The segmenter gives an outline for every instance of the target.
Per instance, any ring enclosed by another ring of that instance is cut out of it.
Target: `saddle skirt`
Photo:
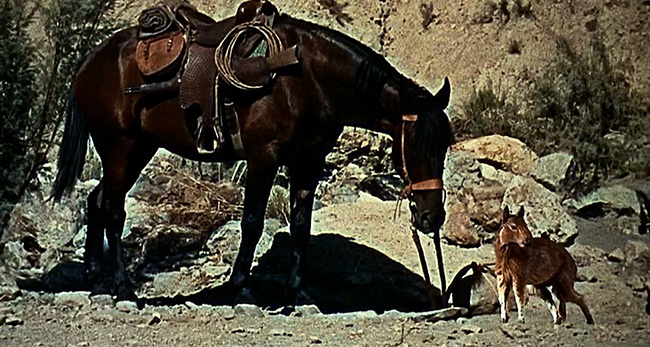
[[[146,81],[160,80],[166,77],[167,81],[159,81],[125,89],[125,93],[154,93],[160,90],[178,89],[179,93],[179,104],[186,112],[186,117],[198,117],[197,128],[193,132],[199,153],[213,153],[221,149],[226,141],[221,129],[226,125],[235,151],[243,156],[238,120],[233,104],[227,101],[227,94],[233,87],[223,88],[215,62],[215,53],[225,35],[223,25],[216,23],[213,19],[198,11],[186,1],[173,0],[164,2],[153,8],[143,11],[138,21],[140,25],[140,40],[137,46],[135,58],[139,69]],[[272,81],[273,71],[298,62],[296,47],[292,48],[270,57],[267,43],[261,35],[253,33],[237,43],[237,55],[226,63],[231,66],[235,76],[244,83],[265,86]],[[237,24],[247,23],[253,21],[267,25],[271,25],[278,11],[270,2],[262,0],[249,0],[240,5],[235,18]],[[170,81],[170,72],[177,72]]]

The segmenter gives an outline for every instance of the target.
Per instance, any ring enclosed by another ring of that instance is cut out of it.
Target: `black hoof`
[[[136,302],[136,304],[139,300],[131,286],[127,285],[121,285],[120,287],[119,285],[115,291],[115,294],[117,298],[117,301],[129,301]]]
[[[114,293],[114,285],[112,279],[100,278],[93,282],[92,287],[91,295],[113,295]]]

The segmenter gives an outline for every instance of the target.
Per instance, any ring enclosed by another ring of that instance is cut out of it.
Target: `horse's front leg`
[[[322,160],[314,161],[310,163],[304,162],[290,166],[291,183],[290,200],[291,207],[290,226],[290,231],[293,243],[290,265],[289,284],[289,302],[295,303],[302,283],[305,271],[307,253],[310,235],[311,221],[315,192],[322,169],[324,158]]]
[[[248,279],[250,275],[250,271],[256,247],[263,231],[264,219],[267,203],[272,185],[277,172],[278,164],[261,161],[249,160],[245,191],[244,208],[241,224],[241,228],[242,232],[240,245],[231,276],[230,281],[235,287],[236,291],[241,291],[245,283]]]

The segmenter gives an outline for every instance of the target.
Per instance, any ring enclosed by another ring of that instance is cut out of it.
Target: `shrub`
[[[42,4],[33,0],[0,0],[0,18],[3,24],[3,31],[0,37],[0,49],[4,58],[0,61],[0,106],[2,110],[0,121],[0,159],[3,163],[0,173],[0,237],[8,220],[9,212],[34,181],[40,169],[46,162],[66,109],[70,83],[79,65],[92,47],[112,32],[116,24],[105,15],[110,13],[115,0],[54,0]],[[31,20],[38,17],[38,22]]]
[[[647,126],[648,108],[648,93],[633,92],[624,74],[615,68],[599,33],[595,33],[592,38],[589,52],[584,55],[577,54],[563,37],[557,40],[558,54],[541,76],[531,79],[531,86],[524,94],[524,101],[512,99],[491,83],[475,91],[469,99],[460,106],[460,114],[455,125],[461,136],[478,136],[495,133],[519,138],[540,156],[559,151],[569,151],[574,155],[578,168],[576,184],[571,189],[579,191],[590,188],[605,178],[629,173],[646,176],[650,175],[650,156],[648,149],[650,142],[650,130]]]

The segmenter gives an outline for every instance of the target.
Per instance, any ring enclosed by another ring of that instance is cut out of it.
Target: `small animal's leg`
[[[303,281],[303,277],[305,273],[306,261],[310,235],[312,213],[315,191],[318,183],[318,179],[322,173],[322,168],[324,164],[324,157],[312,156],[312,159],[307,162],[298,163],[290,165],[291,185],[290,199],[291,209],[290,231],[293,243],[290,265],[289,284],[289,298],[290,302],[295,302]]]
[[[507,301],[510,289],[510,283],[505,279],[503,275],[497,274],[498,288],[498,295],[500,306],[500,319],[501,323],[506,323],[508,320],[508,301]]]
[[[594,320],[584,299],[583,296],[576,292],[572,285],[566,289],[566,300],[573,303],[577,304],[580,308],[586,319],[586,324],[594,324]]]
[[[89,283],[95,283],[101,275],[102,271],[103,248],[105,223],[105,211],[102,211],[102,201],[101,194],[103,185],[101,181],[89,195],[87,199],[87,227],[84,256],[84,262],[86,281]]]
[[[566,303],[565,294],[560,286],[556,284],[556,285],[553,286],[553,291],[557,298],[558,298],[559,304],[558,310],[559,312],[559,322],[562,322],[566,320]]]
[[[514,281],[514,290],[515,298],[517,306],[518,314],[518,321],[521,323],[525,323],[524,313],[524,309],[527,301],[526,284],[520,279]]]
[[[272,185],[278,168],[277,164],[253,160],[249,159],[245,190],[244,209],[241,224],[242,233],[240,245],[231,276],[229,281],[235,286],[235,290],[241,291],[245,282],[248,280],[256,246],[262,234],[267,203]]]
[[[558,311],[554,301],[551,293],[546,287],[542,286],[535,287],[536,291],[541,298],[547,303],[548,308],[552,315],[554,324],[559,324],[560,322]]]

